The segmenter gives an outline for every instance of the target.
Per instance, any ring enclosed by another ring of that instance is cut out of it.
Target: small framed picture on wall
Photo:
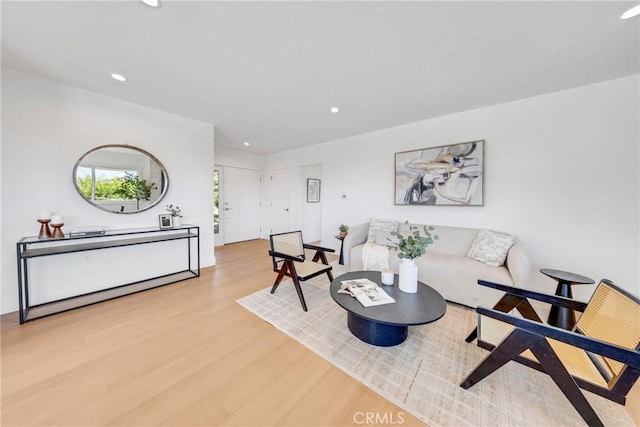
[[[160,229],[166,229],[173,228],[173,218],[171,214],[160,214],[159,217],[159,225]]]
[[[319,179],[307,178],[307,203],[318,203],[320,200],[320,186],[321,182]]]

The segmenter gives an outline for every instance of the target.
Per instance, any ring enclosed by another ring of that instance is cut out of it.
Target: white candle
[[[51,219],[51,213],[47,211],[41,211],[39,215],[38,219],[46,220],[47,219]]]
[[[394,281],[394,275],[393,270],[386,268],[388,269],[382,269],[381,274],[381,283],[384,285],[393,285]]]
[[[51,216],[51,223],[54,224],[63,224],[63,221],[62,216],[58,215],[55,215]]]

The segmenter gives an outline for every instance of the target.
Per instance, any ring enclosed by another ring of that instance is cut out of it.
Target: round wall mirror
[[[119,145],[115,144],[101,146],[93,149],[84,154],[75,165],[73,172],[74,185],[79,194],[89,203],[98,208],[109,212],[121,214],[130,214],[144,211],[158,204],[167,192],[169,181],[166,169],[154,156],[142,149],[127,145]]]

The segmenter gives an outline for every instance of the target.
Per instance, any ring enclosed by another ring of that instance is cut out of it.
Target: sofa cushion
[[[366,243],[375,243],[376,239],[376,233],[378,230],[387,231],[396,231],[398,227],[398,221],[391,220],[387,220],[371,219],[369,225],[369,229]]]
[[[509,250],[514,243],[516,238],[515,236],[493,232],[488,230],[482,229],[477,234],[472,244],[467,253],[467,257],[495,267],[503,265]]]
[[[427,252],[438,252],[452,255],[465,256],[468,251],[470,246],[477,234],[478,229],[446,226],[434,225],[431,234],[440,236],[436,241],[427,248]],[[409,235],[411,226],[417,227],[421,235],[424,235],[423,228],[426,225],[420,224],[409,224],[401,223],[398,228],[398,232],[405,237]]]
[[[487,307],[493,307],[499,300],[504,293],[496,290],[478,286],[476,282],[480,279],[508,285],[513,285],[512,279],[506,266],[495,267],[464,257],[444,254],[436,252],[428,252],[417,260],[419,280],[435,289],[447,300],[472,307],[482,306]],[[390,263],[390,269],[395,266]]]

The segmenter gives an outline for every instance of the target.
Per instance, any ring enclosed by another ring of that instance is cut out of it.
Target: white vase
[[[179,226],[181,226],[182,222],[182,218],[178,216],[174,216],[173,219],[173,225],[174,227]]]
[[[399,289],[404,292],[409,293],[417,293],[418,272],[418,268],[416,264],[414,259],[403,258],[401,263],[399,266]]]

